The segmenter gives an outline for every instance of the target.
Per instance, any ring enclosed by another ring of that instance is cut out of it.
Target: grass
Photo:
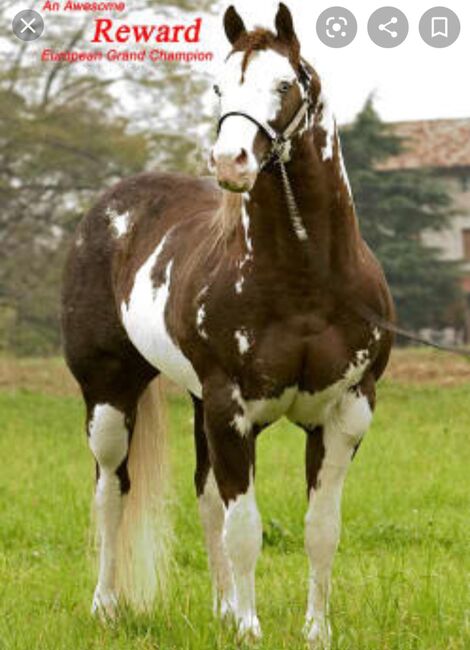
[[[141,650],[236,649],[235,637],[212,619],[210,585],[192,481],[194,461],[190,406],[181,396],[171,396],[170,421],[172,450],[176,564],[168,606],[145,618],[126,613],[118,626],[105,628],[90,617],[89,610],[95,577],[89,550],[89,510],[93,481],[93,467],[82,431],[82,406],[78,397],[9,389],[0,392],[1,433],[0,451],[0,650],[105,649]],[[380,389],[377,415],[348,476],[343,507],[343,535],[334,570],[332,614],[336,650],[464,650],[470,648],[469,548],[470,384],[446,388],[385,383]],[[262,435],[259,443],[258,496],[265,532],[265,542],[257,573],[258,608],[265,636],[259,650],[304,649],[300,633],[306,600],[307,563],[303,548],[303,519],[306,508],[303,464],[304,442],[302,433],[283,421]]]

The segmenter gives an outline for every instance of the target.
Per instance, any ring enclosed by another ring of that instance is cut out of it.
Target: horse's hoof
[[[258,617],[255,615],[238,620],[237,631],[237,638],[241,643],[252,644],[260,641],[262,637],[262,633]]]
[[[303,629],[303,632],[307,642],[309,650],[330,650],[331,646],[331,639],[332,637],[330,625],[327,621],[320,622],[314,621],[307,621]]]
[[[92,615],[98,618],[102,623],[112,623],[118,618],[118,601],[116,595],[112,592],[106,593],[102,593],[97,589],[96,589],[93,600],[91,611]]]

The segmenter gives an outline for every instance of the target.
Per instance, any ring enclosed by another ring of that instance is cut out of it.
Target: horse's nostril
[[[248,160],[248,155],[245,149],[242,149],[240,154],[239,154],[234,162],[238,165],[246,165],[246,164]]]

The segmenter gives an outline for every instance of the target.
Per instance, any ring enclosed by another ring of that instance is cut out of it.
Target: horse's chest
[[[339,405],[346,394],[362,380],[369,364],[369,359],[364,350],[357,353],[343,374],[336,380],[321,390],[300,390],[298,384],[284,389],[278,396],[244,401],[243,405],[250,421],[260,425],[273,422],[283,416],[295,423],[309,427],[324,425],[332,415],[335,408]]]

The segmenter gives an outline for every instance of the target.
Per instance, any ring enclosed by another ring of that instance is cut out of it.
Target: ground
[[[194,462],[190,406],[184,397],[170,390],[170,426],[173,462],[172,483],[176,542],[173,587],[166,607],[158,607],[153,616],[140,617],[127,613],[119,625],[107,629],[90,618],[89,611],[94,581],[89,515],[93,480],[93,468],[82,429],[83,410],[75,388],[59,361],[16,361],[2,359],[0,365],[1,460],[0,481],[0,650],[112,649],[127,650],[230,650],[237,647],[233,636],[212,620],[209,579],[192,483]],[[470,396],[470,364],[434,352],[406,350],[395,354],[389,378],[380,386],[377,415],[350,472],[345,490],[342,540],[335,565],[332,602],[332,620],[335,636],[334,650],[465,650],[470,648],[469,538]],[[306,507],[303,461],[303,434],[283,421],[262,435],[259,447],[258,494],[264,525],[264,547],[257,573],[259,612],[265,635],[259,650],[304,649],[300,632],[306,599],[307,563],[303,548],[303,519]]]

